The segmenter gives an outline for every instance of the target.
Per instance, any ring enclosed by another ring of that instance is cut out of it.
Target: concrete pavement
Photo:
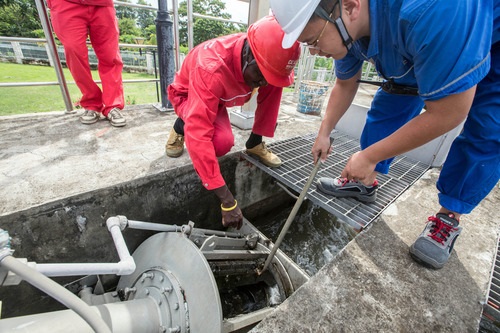
[[[434,214],[437,208],[435,182],[440,170],[432,169],[390,206],[372,226],[357,236],[339,255],[255,328],[253,332],[477,332],[482,304],[485,300],[492,264],[495,258],[500,217],[498,210],[500,199],[500,190],[497,186],[473,213],[462,218],[463,231],[456,244],[450,263],[441,270],[429,270],[414,263],[408,254],[408,248],[422,230],[427,216]],[[76,114],[66,115],[61,112],[0,118],[0,222],[4,215],[69,196],[191,165],[187,153],[177,159],[165,158],[164,145],[170,129],[176,117],[173,113],[162,113],[150,106],[135,106],[126,109],[127,127],[113,129],[106,120],[90,126],[79,124]],[[297,113],[294,98],[284,98],[276,136],[267,142],[277,141],[318,131],[321,118]],[[241,151],[249,131],[234,128],[236,145],[231,152]],[[368,105],[372,91],[368,90],[356,98],[358,103]]]

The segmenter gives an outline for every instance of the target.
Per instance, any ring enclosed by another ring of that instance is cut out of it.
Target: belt
[[[395,83],[392,79],[382,82],[378,81],[364,80],[357,80],[358,83],[363,83],[372,84],[378,86],[379,86],[386,92],[391,94],[404,95],[418,96],[419,95],[418,90],[418,88],[402,85]]]

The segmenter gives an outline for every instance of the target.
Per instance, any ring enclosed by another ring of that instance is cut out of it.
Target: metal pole
[[[192,0],[187,0],[187,15],[188,19],[187,23],[188,35],[188,50],[190,51],[193,47],[194,42],[193,41],[194,37],[193,32],[193,11]]]
[[[154,69],[155,79],[159,78],[158,77],[157,69],[156,58],[156,50],[152,50],[153,57],[153,61]],[[158,84],[157,80],[155,83],[156,89],[157,101],[160,102],[159,91]]]
[[[156,27],[158,47],[159,68],[160,74],[160,82],[162,106],[161,111],[166,111],[172,107],[167,95],[167,86],[173,81],[175,70],[173,47],[173,43],[172,22],[167,10],[167,0],[158,0],[158,14],[156,20]]]
[[[58,57],[57,49],[49,21],[45,4],[43,0],[36,0],[35,2],[47,42],[49,46],[50,53],[49,57],[53,57],[52,58],[54,62],[54,66],[63,98],[66,108],[66,113],[74,113],[76,112],[73,108],[69,92],[62,68],[59,56]]]
[[[179,30],[179,24],[178,5],[178,1],[176,0],[172,0],[173,8],[174,33],[174,41],[175,55],[175,59],[176,71],[180,69],[180,51]]]
[[[271,251],[267,258],[262,270],[258,271],[259,275],[263,273],[267,268],[272,260],[280,245],[289,228],[295,217],[311,185],[313,180],[323,162],[319,158],[311,173],[290,214]],[[333,138],[330,138],[330,144],[334,143],[333,142]]]

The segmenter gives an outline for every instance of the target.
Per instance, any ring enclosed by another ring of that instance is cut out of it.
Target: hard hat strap
[[[342,13],[342,5],[341,0],[338,0],[333,7],[332,11],[329,15],[324,8],[319,5],[315,10],[315,14],[321,18],[330,22],[335,25],[343,41],[343,43],[349,51],[352,46],[353,40],[349,34],[341,17]],[[339,5],[339,17],[334,20],[331,17],[337,5]]]
[[[244,75],[245,71],[248,66],[253,64],[257,62],[256,61],[255,58],[251,57],[254,58],[249,62],[248,63],[248,59],[251,53],[249,52],[251,52],[249,44],[247,40],[245,40],[245,43],[243,49],[243,55],[245,62],[245,63],[242,68],[242,75]]]

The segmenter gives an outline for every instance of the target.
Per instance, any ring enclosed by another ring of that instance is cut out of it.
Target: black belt
[[[403,85],[397,84],[392,80],[387,80],[383,82],[378,81],[362,80],[357,80],[358,83],[363,83],[372,84],[378,86],[379,86],[386,92],[391,94],[404,95],[418,96],[419,95],[418,90],[418,88]]]

